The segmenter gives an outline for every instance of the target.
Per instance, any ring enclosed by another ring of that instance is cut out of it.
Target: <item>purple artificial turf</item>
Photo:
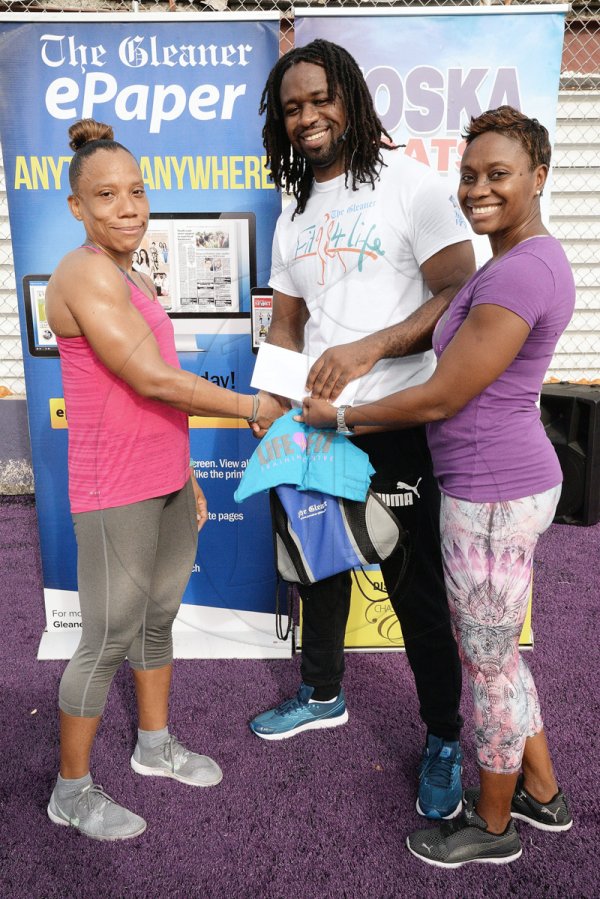
[[[35,506],[31,497],[0,497],[0,611],[3,634],[0,652],[1,703],[0,896],[8,897],[112,897],[204,899],[318,899],[500,897],[597,897],[600,893],[600,873],[595,851],[598,839],[597,751],[600,716],[600,524],[587,529],[555,524],[540,542],[534,579],[534,650],[526,655],[537,684],[559,781],[570,798],[576,824],[567,834],[551,835],[520,824],[523,858],[508,866],[471,865],[449,872],[427,866],[407,853],[406,833],[423,825],[414,808],[416,769],[424,737],[409,667],[403,653],[350,654],[345,682],[350,718],[348,725],[331,731],[311,732],[277,744],[260,741],[247,730],[247,719],[297,689],[299,661],[175,661],[171,730],[192,748],[213,755],[224,769],[224,780],[216,789],[194,789],[168,780],[137,777],[128,764],[134,741],[134,694],[126,665],[115,679],[93,754],[93,774],[106,790],[149,821],[145,835],[125,843],[97,843],[49,822],[45,811],[58,763],[57,689],[64,662],[37,662],[36,653],[44,622]],[[465,784],[475,782],[469,696],[464,693]]]

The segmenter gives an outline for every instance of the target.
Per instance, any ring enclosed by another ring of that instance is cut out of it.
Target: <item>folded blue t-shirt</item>
[[[334,430],[318,430],[292,418],[302,411],[294,408],[273,423],[251,457],[234,495],[236,501],[241,502],[254,494],[282,484],[291,484],[302,490],[318,490],[332,495],[360,501],[364,500],[374,471],[367,454]]]

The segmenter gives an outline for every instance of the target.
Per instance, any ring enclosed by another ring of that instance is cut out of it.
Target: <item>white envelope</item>
[[[259,349],[251,381],[252,387],[283,396],[301,405],[303,398],[306,394],[306,383],[310,369],[317,358],[269,344],[262,344]],[[355,379],[348,384],[332,404],[336,406],[353,404],[360,379]]]

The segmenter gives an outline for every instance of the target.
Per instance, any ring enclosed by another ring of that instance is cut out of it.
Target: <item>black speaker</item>
[[[543,386],[541,397],[541,420],[558,456],[563,473],[563,487],[555,518],[555,522],[580,525],[592,525],[600,520],[600,385],[584,385],[561,383]]]

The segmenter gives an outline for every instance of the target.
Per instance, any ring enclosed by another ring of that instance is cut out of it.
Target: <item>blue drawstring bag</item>
[[[276,564],[279,575],[285,582],[306,585],[322,580],[340,572],[367,565],[378,564],[400,549],[405,550],[408,535],[398,520],[377,495],[369,488],[365,499],[357,501],[312,490],[299,490],[290,485],[280,485],[270,490],[270,500]]]

